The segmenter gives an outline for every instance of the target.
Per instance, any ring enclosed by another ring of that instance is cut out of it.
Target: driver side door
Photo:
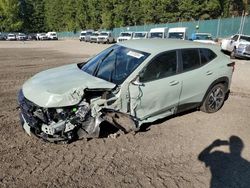
[[[141,120],[146,120],[150,118],[154,121],[157,117],[161,118],[172,114],[176,111],[178,104],[180,96],[182,86],[182,82],[179,77],[178,72],[178,64],[177,51],[175,50],[173,51],[165,52],[156,56],[144,69],[139,79],[139,84],[131,84],[130,87],[130,106],[132,114],[136,117]]]

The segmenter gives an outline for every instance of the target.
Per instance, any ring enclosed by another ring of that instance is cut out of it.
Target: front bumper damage
[[[55,143],[60,142],[71,142],[79,139],[88,138],[94,138],[100,136],[100,124],[104,121],[108,122],[112,124],[116,127],[121,130],[125,133],[138,130],[138,125],[135,119],[127,114],[119,112],[114,109],[107,109],[104,103],[99,105],[93,109],[93,106],[91,106],[89,101],[82,100],[78,105],[74,106],[58,108],[44,108],[37,105],[25,98],[25,97],[21,89],[18,94],[18,101],[20,109],[20,118],[21,124],[23,128],[29,135],[33,134],[37,137],[41,138],[44,140]]]

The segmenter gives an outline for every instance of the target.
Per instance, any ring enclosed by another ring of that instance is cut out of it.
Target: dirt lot
[[[39,71],[65,64],[80,62],[86,57],[95,54],[108,46],[83,43],[73,41],[37,42],[0,42],[0,133],[1,137],[0,148],[0,187],[136,187],[195,187],[199,188],[206,187],[218,187],[222,187],[220,183],[226,187],[249,187],[250,171],[250,117],[250,61],[237,60],[232,86],[232,92],[222,109],[214,114],[207,114],[197,111],[160,121],[148,126],[142,131],[136,134],[122,135],[116,139],[112,138],[93,139],[89,141],[81,140],[68,145],[58,145],[46,143],[31,137],[24,133],[19,124],[16,96],[18,90],[27,79]],[[239,138],[245,144],[241,155],[230,153],[228,146],[209,147],[213,151],[222,151],[211,154],[207,154],[199,159],[198,155],[216,139],[227,140],[233,135],[239,137],[231,146],[232,151],[240,150],[241,145]],[[206,161],[206,165],[201,160]]]

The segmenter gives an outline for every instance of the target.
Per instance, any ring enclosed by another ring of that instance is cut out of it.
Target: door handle
[[[174,80],[174,81],[169,82],[169,85],[172,86],[179,84],[179,81]]]
[[[208,71],[207,70],[206,75],[212,75],[214,73],[212,71]]]

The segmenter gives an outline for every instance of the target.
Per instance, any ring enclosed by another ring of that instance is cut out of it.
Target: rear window
[[[208,49],[200,49],[200,51],[201,65],[202,65],[206,64],[216,58],[217,56],[212,50]]]

